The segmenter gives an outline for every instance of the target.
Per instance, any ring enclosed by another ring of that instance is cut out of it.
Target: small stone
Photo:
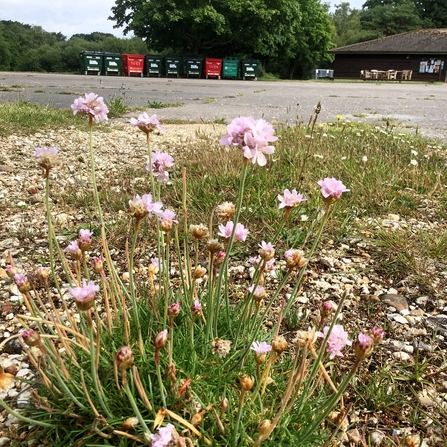
[[[399,312],[405,309],[408,310],[409,306],[407,300],[402,296],[398,294],[385,294],[380,296],[381,300],[386,304],[387,304],[395,308]]]
[[[5,269],[1,268],[0,269],[0,279],[7,279],[8,277],[8,276]],[[6,439],[8,439],[7,437]]]
[[[10,444],[10,438],[4,437],[0,437],[0,447],[8,447]]]
[[[395,321],[402,324],[408,324],[408,322],[406,318],[399,314],[395,313],[390,313],[392,314],[387,314],[387,318]]]
[[[393,357],[398,360],[405,362],[410,362],[412,358],[411,357],[408,353],[401,351],[397,352],[395,352],[393,353]]]
[[[419,395],[418,398],[420,404],[425,407],[428,408],[435,406],[435,402],[430,397],[423,395]]]
[[[440,315],[432,316],[429,317],[424,320],[424,325],[431,329],[435,332],[437,332],[445,336],[447,335],[447,315],[443,315],[441,313]]]
[[[354,445],[358,445],[362,443],[363,440],[362,437],[359,432],[358,429],[352,429],[346,432],[350,443],[353,443]]]
[[[387,217],[389,220],[396,221],[396,222],[400,221],[400,216],[396,214],[388,214]]]
[[[411,316],[420,317],[424,316],[424,311],[422,309],[416,308],[418,309],[411,310],[410,313]]]
[[[16,340],[18,339],[12,339],[6,343],[2,351],[8,354],[21,354],[22,352],[22,347],[18,341]]]
[[[5,165],[0,165],[0,172],[8,172],[8,173],[13,171],[15,169],[11,166]]]
[[[383,433],[379,431],[373,431],[372,433],[371,431],[370,438],[371,444],[377,446],[381,446],[384,441],[385,441],[386,435]]]

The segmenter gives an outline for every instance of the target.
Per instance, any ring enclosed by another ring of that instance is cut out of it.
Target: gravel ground
[[[352,238],[340,243],[328,243],[312,260],[306,282],[299,300],[301,311],[314,315],[322,300],[337,302],[344,289],[350,292],[342,316],[343,323],[350,328],[370,328],[375,325],[387,326],[387,338],[362,371],[366,381],[371,379],[371,372],[387,365],[395,372],[399,368],[414,368],[415,359],[426,359],[431,363],[426,372],[426,383],[413,383],[416,395],[402,396],[408,402],[401,408],[397,420],[396,410],[369,412],[362,408],[355,408],[349,419],[350,425],[344,445],[363,445],[355,440],[357,433],[365,439],[371,438],[371,445],[384,446],[391,439],[423,440],[420,445],[426,447],[444,446],[447,433],[437,422],[445,416],[447,408],[447,375],[443,370],[442,352],[446,350],[447,324],[447,281],[446,266],[434,265],[432,269],[432,293],[426,294],[411,278],[396,284],[373,271],[377,261],[376,248],[370,240],[374,229],[381,228],[392,232],[404,228],[424,229],[435,232],[438,228],[434,223],[425,223],[414,220],[406,221],[394,214],[361,223],[368,229],[364,238]],[[9,388],[0,391],[0,396],[12,399],[19,407],[25,405],[30,392],[24,388],[20,378],[30,378],[35,374],[16,340],[5,341],[22,329],[16,315],[26,311],[17,288],[7,276],[5,271],[7,254],[11,253],[16,263],[25,270],[47,253],[45,224],[43,180],[31,156],[36,146],[57,146],[65,161],[60,173],[53,179],[54,197],[71,185],[88,180],[87,133],[71,129],[20,138],[14,135],[0,139],[0,213],[3,224],[0,228],[0,339],[1,346],[0,363],[16,377]],[[98,180],[115,175],[126,167],[140,166],[146,156],[141,132],[118,123],[110,133],[95,133],[94,142],[96,147]],[[202,124],[198,125],[166,125],[166,134],[153,137],[152,149],[167,148],[174,157],[189,142],[198,137],[197,130],[216,139],[226,132],[223,125]],[[80,210],[73,210],[54,202],[53,213],[57,234],[61,234],[89,218]],[[0,410],[0,447],[9,445],[8,428],[16,420]],[[237,281],[244,284],[251,273],[249,263],[232,266],[232,274]],[[427,416],[416,425],[411,418],[415,405],[419,405]],[[138,261],[142,267],[149,264],[150,255],[146,254]],[[273,288],[276,282],[273,275],[268,281]],[[393,392],[395,384],[390,384],[389,393]]]

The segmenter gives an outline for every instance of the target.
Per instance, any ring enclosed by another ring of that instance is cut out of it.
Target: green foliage
[[[125,114],[127,113],[128,109],[125,103],[125,99],[124,94],[123,94],[116,96],[116,95],[111,99],[108,101],[106,101],[107,106],[109,110],[108,117],[111,118],[121,117]]]

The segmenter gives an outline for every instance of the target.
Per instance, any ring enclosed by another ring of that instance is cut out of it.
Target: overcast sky
[[[8,20],[17,21],[25,24],[41,26],[45,31],[52,32],[60,32],[69,38],[74,34],[80,33],[87,34],[96,31],[111,33],[119,37],[123,37],[122,29],[113,29],[114,22],[106,19],[111,13],[111,7],[115,5],[115,0],[0,0],[0,20]],[[349,2],[352,8],[360,9],[365,0],[351,0]],[[341,3],[341,1],[327,0],[333,5]]]

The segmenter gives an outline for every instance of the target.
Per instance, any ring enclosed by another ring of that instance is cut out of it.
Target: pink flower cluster
[[[255,120],[253,117],[240,117],[234,119],[227,127],[228,135],[221,137],[220,142],[221,145],[230,145],[238,147],[242,150],[244,157],[251,160],[253,164],[257,163],[261,166],[265,166],[267,162],[265,154],[273,154],[275,149],[270,143],[276,141],[277,137],[273,135],[275,130],[269,123],[262,119]]]
[[[285,189],[283,193],[283,195],[278,195],[277,197],[280,202],[279,208],[292,208],[297,206],[303,202],[307,200],[302,194],[297,193],[297,192],[294,188],[291,193],[289,189]]]
[[[144,112],[138,116],[138,119],[134,118],[130,118],[130,123],[134,126],[138,128],[147,134],[154,131],[156,129],[163,133],[164,133],[164,129],[158,124],[160,124],[156,114],[150,116],[145,112]]]
[[[318,181],[318,184],[321,188],[321,194],[323,197],[323,199],[331,199],[336,200],[340,198],[343,192],[347,192],[350,191],[341,181],[334,178],[325,178],[322,180]]]
[[[82,286],[70,288],[68,288],[69,293],[73,296],[77,305],[80,310],[88,310],[93,303],[95,293],[99,292],[100,288],[92,280],[87,283],[86,279],[83,279]]]
[[[235,228],[234,239],[237,241],[245,241],[248,234],[249,234],[249,230],[245,228],[243,224],[237,223]],[[220,232],[217,234],[224,238],[229,239],[233,231],[234,224],[231,220],[224,225],[219,225]]]
[[[86,115],[94,119],[96,122],[107,121],[108,119],[107,115],[109,111],[105,103],[103,98],[93,93],[83,95],[85,96],[77,98],[71,106],[74,115],[76,115],[78,112],[84,115]]]
[[[169,174],[166,169],[174,166],[174,161],[173,157],[166,153],[157,151],[152,154],[152,168],[149,163],[145,166],[147,171],[152,171],[152,173],[159,183],[164,181],[167,182],[169,179]]]
[[[326,347],[326,351],[330,354],[330,360],[337,356],[343,357],[341,350],[346,346],[351,346],[352,342],[348,338],[348,333],[344,331],[343,325],[334,325],[334,326],[329,336]],[[322,338],[326,338],[329,330],[329,326],[325,326],[322,332],[317,332],[316,335]]]
[[[172,424],[167,424],[166,427],[160,427],[157,434],[152,434],[150,435],[152,442],[151,446],[154,447],[167,447],[171,441],[172,439],[172,435],[174,427]]]

